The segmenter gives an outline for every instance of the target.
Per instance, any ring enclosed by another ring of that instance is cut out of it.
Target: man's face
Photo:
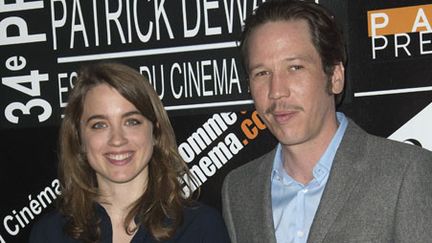
[[[337,128],[335,112],[334,96],[330,94],[327,83],[331,82],[331,91],[334,95],[342,91],[344,83],[343,64],[336,65],[332,77],[328,77],[324,72],[320,56],[312,42],[309,28],[306,20],[294,20],[292,21],[283,21],[269,22],[257,27],[250,35],[247,49],[249,58],[248,69],[251,92],[257,110],[269,129],[283,145],[293,146],[303,144],[315,145],[325,142],[323,139],[331,138]]]

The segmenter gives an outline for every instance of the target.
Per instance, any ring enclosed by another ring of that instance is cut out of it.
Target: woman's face
[[[139,112],[136,107],[122,96],[112,87],[104,84],[101,84],[89,90],[85,97],[82,117],[80,126],[82,145],[90,165],[96,173],[99,187],[106,185],[129,183],[133,182],[142,185],[147,182],[148,174],[148,164],[152,156],[154,140],[153,135],[153,124]]]

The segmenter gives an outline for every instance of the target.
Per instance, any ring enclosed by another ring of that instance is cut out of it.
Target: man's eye
[[[141,124],[141,122],[139,120],[135,119],[129,119],[126,121],[126,125],[129,126],[136,126]]]
[[[93,129],[99,129],[106,128],[107,126],[105,123],[101,122],[97,122],[95,123],[90,127]]]
[[[270,73],[269,71],[259,71],[257,72],[256,72],[252,74],[252,78],[261,77],[271,74]]]
[[[290,70],[295,71],[299,70],[303,68],[303,66],[299,65],[292,65],[291,67],[290,65]]]

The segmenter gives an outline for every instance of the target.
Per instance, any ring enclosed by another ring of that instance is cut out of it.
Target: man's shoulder
[[[381,155],[393,158],[395,161],[400,160],[410,161],[423,160],[429,160],[432,164],[432,152],[423,148],[419,146],[389,139],[371,135],[369,140],[369,144],[370,148],[374,148],[377,154],[381,154]]]
[[[400,166],[401,161],[407,163],[411,161],[422,160],[426,160],[430,161],[432,158],[432,152],[418,146],[394,140],[387,138],[374,135],[367,132],[351,121],[349,126],[349,130],[347,130],[347,135],[352,137],[356,137],[358,139],[348,139],[350,146],[354,146],[358,149],[363,148],[365,153],[370,159],[392,161],[396,163]],[[356,144],[361,143],[363,144]]]

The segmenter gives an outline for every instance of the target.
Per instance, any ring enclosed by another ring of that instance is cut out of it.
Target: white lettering
[[[29,34],[27,24],[23,18],[19,17],[12,16],[4,19],[0,21],[0,45],[8,45],[28,43],[37,42],[42,42],[46,41],[46,34]],[[6,29],[12,26],[15,26],[19,33],[17,36],[7,36],[8,31]]]
[[[165,91],[165,79],[164,66],[160,64],[160,72],[157,72],[161,75],[159,79],[156,78],[156,66],[152,65],[150,71],[150,68],[146,66],[141,66],[139,70],[141,74],[146,73],[144,74],[148,79],[150,84],[151,84],[161,100],[163,99]],[[159,82],[161,86],[159,91],[158,84]]]
[[[25,2],[24,0],[15,0],[15,3],[11,3],[7,4],[6,5],[5,0],[0,0],[0,13],[5,12],[10,12],[27,10],[36,9],[40,9],[44,7],[44,5],[43,1],[29,1]]]
[[[204,13],[205,27],[205,31],[206,35],[217,35],[221,34],[221,27],[209,27],[209,20],[208,11],[211,9],[215,9],[219,7],[219,3],[215,1],[212,1],[204,0],[203,6],[204,8]]]
[[[178,92],[176,92],[174,85],[174,81],[176,80],[174,77],[174,73],[182,74],[182,70],[180,65],[178,63],[174,63],[171,68],[170,75],[170,85],[172,93],[175,99],[180,99],[183,93],[183,86],[180,86],[180,88]]]
[[[139,26],[137,10],[137,0],[134,0],[133,8],[134,22],[135,29],[139,39],[140,39],[140,41],[145,43],[149,41],[151,37],[153,30],[153,22],[151,21],[149,21],[148,30],[146,34],[143,34],[140,29]]]
[[[8,58],[5,63],[6,68],[12,71],[18,71],[22,69],[26,66],[26,59],[22,56],[13,56],[9,58]]]
[[[67,99],[64,100],[66,100],[64,103],[63,98],[63,93],[67,93],[69,89],[68,89],[67,85],[66,87],[62,86],[62,79],[66,78],[68,77],[67,73],[59,73],[58,75],[59,97],[59,101],[60,107],[66,107],[67,105]]]
[[[70,48],[71,49],[75,48],[74,47],[75,32],[82,32],[82,33],[84,40],[85,46],[88,47],[89,45],[88,39],[85,27],[84,20],[82,14],[82,12],[79,0],[74,0],[73,4],[72,13],[71,33]],[[75,24],[76,22],[75,16],[77,12],[79,20],[78,24]]]
[[[395,45],[394,43],[395,53],[395,57],[398,57],[399,53],[399,51],[398,53],[399,48],[403,48],[408,56],[411,56],[411,54],[408,49],[407,47],[410,43],[410,39],[411,40],[409,35],[405,33],[400,33],[402,34],[395,34],[394,39]],[[406,41],[404,41],[406,42],[401,44],[399,41],[400,38],[398,37],[404,37]]]
[[[111,45],[111,28],[110,21],[114,22],[114,23],[117,28],[119,35],[120,35],[121,43],[126,43],[123,30],[122,29],[120,23],[118,19],[120,17],[122,9],[122,1],[120,0],[118,2],[118,7],[117,11],[113,12],[109,12],[109,0],[105,0],[106,25],[107,31],[108,46],[109,45]]]
[[[170,39],[173,39],[174,37],[166,12],[164,7],[165,1],[166,0],[161,0],[160,4],[158,4],[158,0],[154,0],[155,12],[156,26],[156,30],[157,40],[160,40],[160,33],[159,20],[161,17],[162,16],[168,32]]]
[[[417,13],[416,18],[413,25],[412,30],[412,32],[416,32],[418,31],[417,29],[421,27],[425,27],[428,32],[431,32],[432,30],[431,25],[430,25],[426,15],[423,9],[424,8],[419,8],[419,9]]]
[[[3,223],[4,227],[9,234],[14,236],[18,234],[19,232],[19,226],[17,224],[13,224],[12,227],[15,227],[12,229],[10,224],[8,223],[13,220],[15,218],[9,215],[8,215],[4,218]]]
[[[201,81],[203,85],[202,89],[203,93],[203,96],[211,96],[214,94],[212,90],[207,90],[206,87],[206,82],[211,81],[212,81],[212,76],[205,73],[205,68],[212,65],[210,60],[206,60],[201,62]]]
[[[57,50],[57,34],[56,29],[65,25],[66,21],[66,4],[65,0],[51,0],[51,15],[52,25],[53,45],[53,49],[56,50]],[[61,19],[57,20],[55,17],[55,2],[60,2],[62,7],[62,11],[63,13]]]
[[[197,16],[196,19],[195,25],[192,29],[188,29],[188,21],[187,17],[191,15],[187,13],[186,2],[186,0],[182,0],[183,23],[184,37],[186,38],[193,37],[197,35],[199,30],[201,19],[201,13],[200,0],[196,0],[196,6],[197,10],[196,15]]]
[[[376,51],[378,50],[382,50],[386,48],[388,43],[388,41],[386,37],[384,36],[372,36],[372,58],[375,59],[376,59]],[[375,43],[377,39],[381,39],[384,40],[384,44],[381,46],[376,46],[376,43]]]
[[[52,188],[47,186],[37,197],[37,201],[36,199],[32,199],[32,195],[28,196],[29,203],[29,207],[25,206],[18,212],[16,210],[12,210],[12,215],[7,215],[3,220],[3,225],[6,230],[9,234],[13,236],[17,235],[20,231],[20,229],[24,229],[27,225],[29,225],[34,218],[34,215],[39,215],[42,211],[41,204],[45,209],[49,203],[50,204],[53,200],[57,198],[57,195],[60,195],[60,183],[58,179],[54,179],[51,184]],[[55,194],[53,191],[54,188]]]
[[[431,39],[427,40],[424,40],[424,36],[427,35],[429,35],[429,37],[432,37],[432,32],[428,31],[430,32],[421,32],[419,33],[420,37],[420,52],[422,55],[427,54],[432,54],[432,45],[431,48],[428,50],[424,50],[425,43],[426,44],[430,44],[432,43]]]
[[[371,17],[371,31],[372,37],[375,37],[376,35],[376,30],[387,26],[389,22],[389,18],[387,14],[383,13],[372,13],[370,17]],[[382,20],[378,23],[378,19]]]

